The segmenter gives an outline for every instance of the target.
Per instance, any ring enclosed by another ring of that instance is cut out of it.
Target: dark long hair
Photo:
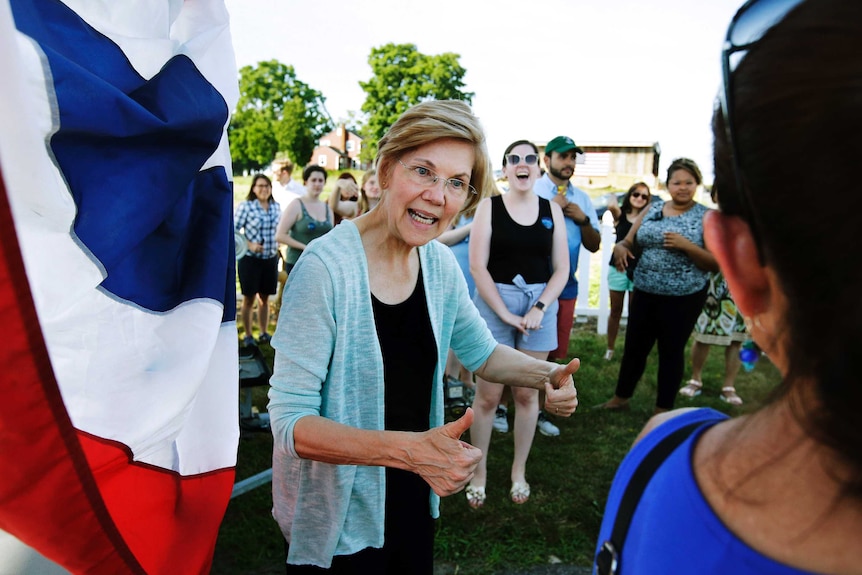
[[[755,222],[762,259],[776,271],[787,299],[787,312],[783,318],[789,364],[787,377],[772,398],[790,397],[794,414],[811,437],[830,448],[850,466],[850,477],[842,477],[846,494],[862,498],[862,428],[857,415],[862,403],[862,375],[856,359],[862,346],[862,299],[858,294],[862,279],[855,227],[844,217],[843,192],[849,192],[857,178],[862,146],[862,3],[843,0],[807,0],[794,9],[750,50],[733,74],[734,127],[743,189],[737,188],[723,116],[719,107],[713,117],[715,186],[721,211]],[[795,386],[813,385],[816,401],[803,407],[797,399],[805,395],[787,393]],[[750,210],[743,210],[742,193],[749,197]]]
[[[272,185],[270,178],[263,174],[255,174],[252,179],[249,191],[246,197],[246,201],[250,201],[256,199],[256,196],[254,192],[254,188],[258,180],[262,179],[266,181],[271,187]],[[270,198],[272,197],[270,193]]]
[[[648,185],[644,182],[635,182],[628,190],[624,196],[621,204],[620,209],[623,214],[630,214],[633,208],[631,204],[631,194],[639,188],[644,188],[650,196],[647,200],[647,204],[644,206],[643,211],[649,208],[651,198],[651,191]]]

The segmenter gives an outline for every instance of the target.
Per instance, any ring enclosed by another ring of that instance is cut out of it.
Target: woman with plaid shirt
[[[258,174],[253,177],[250,190],[245,201],[241,202],[237,208],[234,220],[235,231],[243,233],[248,244],[248,252],[238,261],[238,272],[242,296],[241,319],[245,334],[243,345],[255,344],[251,329],[251,317],[256,294],[259,299],[258,319],[260,331],[258,343],[270,342],[271,336],[267,333],[269,296],[276,293],[277,283],[277,267],[278,255],[275,234],[281,211],[279,204],[272,199],[272,185],[270,179],[264,175]]]

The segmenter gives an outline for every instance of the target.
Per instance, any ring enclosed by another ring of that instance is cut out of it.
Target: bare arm
[[[293,433],[294,443],[297,454],[304,458],[333,464],[385,466],[406,470],[420,475],[438,495],[445,496],[457,493],[469,482],[481,457],[480,450],[460,440],[460,436],[469,428],[473,420],[473,410],[468,408],[466,413],[459,419],[446,425],[423,432],[380,431],[360,429],[344,425],[320,416],[310,415],[297,420]]]
[[[581,226],[582,244],[589,252],[594,253],[600,248],[601,234],[590,224],[585,225]]]
[[[581,233],[581,240],[583,247],[592,253],[594,253],[599,249],[601,237],[599,232],[593,228],[589,218],[578,204],[570,201],[565,207],[563,211],[564,215],[572,220],[579,226]]]
[[[328,202],[331,210],[343,218],[354,218],[357,214],[358,206],[358,202],[343,199],[358,196],[358,187],[354,182],[347,180],[338,180],[328,199]]]
[[[609,201],[607,209],[611,212],[615,223],[618,222],[622,214],[621,208],[620,208],[615,196],[611,196],[614,198]]]
[[[456,228],[451,229],[444,232],[436,239],[446,245],[451,246],[459,243],[465,239],[469,235],[470,235],[473,223],[471,222]]]
[[[276,229],[276,233],[275,237],[277,242],[303,251],[306,246],[292,237],[289,232],[299,218],[300,208],[300,199],[294,199],[283,212]]]
[[[628,233],[624,238],[616,243],[613,249],[613,254],[615,266],[619,272],[625,271],[631,261],[636,259],[634,253],[633,254],[635,238],[646,210],[644,210],[633,224]]]
[[[581,361],[577,358],[565,365],[536,359],[505,345],[499,344],[483,365],[474,372],[485,380],[512,386],[525,387],[542,390],[546,392],[545,408],[551,413],[567,416],[573,414],[578,405],[577,393],[572,375],[578,370]]]
[[[658,414],[650,418],[636,438],[631,446],[635,445],[653,430],[660,425],[684,413],[694,410],[698,408],[679,408],[671,411]]]

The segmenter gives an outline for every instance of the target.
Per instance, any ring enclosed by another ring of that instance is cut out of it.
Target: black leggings
[[[630,308],[625,340],[625,346],[615,393],[620,398],[630,398],[645,369],[647,359],[654,345],[658,342],[657,408],[672,409],[683,376],[685,359],[684,354],[685,346],[706,300],[707,287],[691,295],[677,296],[657,295],[635,289]]]

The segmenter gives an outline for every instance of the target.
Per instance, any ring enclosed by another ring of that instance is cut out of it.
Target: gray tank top
[[[302,212],[302,216],[297,220],[289,231],[289,235],[298,241],[306,244],[330,231],[333,227],[331,216],[328,205],[324,203],[326,211],[326,221],[320,221],[316,220],[310,216],[302,200],[298,200],[300,204]],[[287,264],[295,264],[302,252],[303,251],[288,246],[286,261]]]

